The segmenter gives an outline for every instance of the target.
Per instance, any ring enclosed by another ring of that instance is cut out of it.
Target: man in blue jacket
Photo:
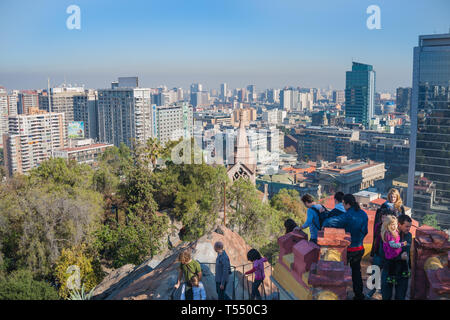
[[[343,214],[329,218],[324,221],[323,227],[339,228],[343,228],[351,234],[351,243],[347,250],[347,261],[350,265],[352,272],[352,276],[354,296],[354,300],[364,300],[363,289],[363,285],[361,273],[361,260],[364,254],[363,240],[368,232],[368,215],[360,207],[355,198],[352,194],[346,194],[343,198],[343,202],[346,212]]]

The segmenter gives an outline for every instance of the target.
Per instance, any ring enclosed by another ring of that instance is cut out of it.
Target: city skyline
[[[314,3],[253,1],[241,2],[231,1],[221,4],[202,1],[179,2],[171,1],[162,3],[133,1],[126,4],[115,3],[78,1],[81,12],[81,30],[70,30],[66,28],[67,10],[72,1],[48,1],[41,3],[3,2],[0,6],[5,18],[0,21],[0,33],[7,50],[0,53],[0,84],[9,89],[45,88],[49,76],[53,86],[64,82],[81,83],[90,88],[108,88],[110,80],[118,75],[139,75],[142,87],[154,87],[165,84],[171,87],[187,87],[194,82],[203,83],[207,89],[218,88],[224,81],[231,87],[244,87],[251,82],[258,88],[281,88],[288,85],[294,86],[345,89],[345,72],[353,61],[370,64],[377,70],[377,87],[381,91],[393,91],[398,87],[410,87],[412,83],[412,49],[419,34],[447,33],[450,19],[449,2],[436,0],[432,6],[424,2],[378,1],[381,13],[381,29],[369,30],[365,24],[369,16],[366,11],[373,1],[349,1],[344,6],[328,1]]]

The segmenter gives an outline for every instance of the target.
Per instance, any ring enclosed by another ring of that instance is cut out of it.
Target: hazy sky
[[[350,70],[352,60],[372,64],[376,72],[376,91],[393,90],[399,86],[411,86],[413,47],[417,45],[419,34],[449,33],[450,21],[450,0],[316,0],[312,1],[294,0],[174,0],[144,1],[62,0],[46,1],[0,0],[0,84],[10,89],[43,88],[47,86],[47,77],[51,78],[52,85],[61,84],[66,76],[68,83],[82,83],[91,88],[105,88],[119,76],[139,76],[141,87],[154,87],[162,84],[187,87],[191,82],[200,82],[207,88],[217,88],[221,82],[226,82],[232,87],[240,87],[254,83],[257,88],[282,87],[286,85],[343,89],[345,85],[345,71]],[[70,30],[66,27],[67,7],[74,4],[81,8],[81,30]],[[366,27],[367,7],[374,4],[381,8],[381,30],[370,30]]]

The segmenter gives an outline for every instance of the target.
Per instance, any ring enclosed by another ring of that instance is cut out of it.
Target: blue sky
[[[350,69],[352,60],[372,64],[377,74],[377,91],[394,90],[399,86],[410,86],[412,74],[412,53],[420,34],[447,33],[450,27],[450,0],[415,1],[411,0],[317,0],[313,1],[261,0],[194,0],[134,1],[72,0],[44,1],[0,0],[0,84],[9,88],[44,88],[49,76],[53,84],[60,84],[65,77],[69,83],[83,83],[88,87],[97,88],[108,87],[110,82],[120,76],[139,75],[141,86],[157,86],[161,84],[186,87],[193,82],[201,82],[208,88],[216,88],[223,80],[233,87],[241,87],[253,82],[258,88],[281,87],[286,85],[343,89],[345,82],[345,71]],[[81,8],[81,30],[66,29],[67,8],[72,3]],[[373,3],[381,8],[381,30],[368,30],[366,8]]]

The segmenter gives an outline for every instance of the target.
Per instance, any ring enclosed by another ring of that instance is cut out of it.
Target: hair
[[[217,241],[216,243],[215,241],[214,248],[217,249],[222,250],[224,246],[222,242],[221,241]]]
[[[292,232],[294,229],[294,228],[298,226],[296,222],[292,219],[288,218],[290,219],[288,219],[284,222],[285,230],[286,228],[286,233]]]
[[[180,253],[178,258],[181,263],[184,264],[188,263],[191,259],[191,252],[188,250],[184,250],[184,251]]]
[[[391,189],[390,189],[387,196],[387,199],[390,203],[391,201],[391,199],[390,198],[392,194],[395,194],[397,197],[396,201],[394,204],[395,209],[400,212],[401,211],[401,207],[403,203],[402,199],[401,198],[400,194],[398,190],[394,188],[393,188]]]
[[[390,225],[394,223],[397,228],[397,219],[395,216],[391,215],[386,215],[386,218],[383,223],[381,229],[381,235],[383,242],[386,242],[386,234],[387,232],[391,232],[392,235],[394,235],[389,228]]]
[[[198,287],[199,285],[199,280],[198,276],[195,275],[191,277],[190,282],[192,285],[193,286]]]
[[[354,210],[359,211],[360,209],[360,207],[354,196],[351,194],[345,194],[343,198],[343,202],[346,204],[350,205]]]
[[[247,259],[252,262],[258,260],[262,258],[261,255],[258,250],[254,249],[252,249],[248,251],[247,255]]]
[[[336,201],[341,202],[342,202],[344,197],[344,193],[340,191],[339,191],[335,193],[334,198]]]
[[[401,215],[397,218],[398,220],[398,222],[401,226],[402,225],[406,222],[412,223],[412,220],[408,215],[404,214],[402,215]]]
[[[312,196],[308,194],[304,194],[306,195],[303,195],[301,199],[303,203],[310,203],[314,202],[314,200]]]

